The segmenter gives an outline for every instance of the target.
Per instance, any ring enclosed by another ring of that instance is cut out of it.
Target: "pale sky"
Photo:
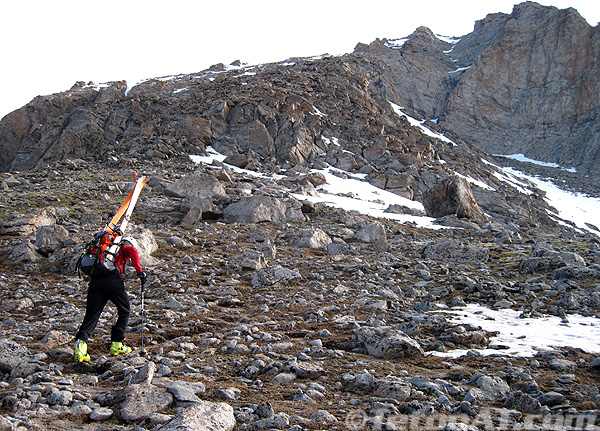
[[[198,72],[218,63],[228,64],[236,60],[251,64],[281,61],[287,58],[352,52],[358,42],[369,43],[377,38],[395,39],[409,35],[420,25],[428,26],[434,33],[449,36],[461,36],[472,31],[475,21],[495,12],[511,13],[515,0],[484,1],[480,0],[367,0],[354,2],[346,0],[308,0],[289,2],[282,0],[168,0],[21,0],[1,2],[0,7],[0,39],[2,43],[2,60],[0,68],[0,118],[25,104],[38,95],[46,95],[67,90],[77,81],[100,83],[126,79],[130,86],[147,78]],[[596,0],[541,0],[537,3],[563,8],[574,7],[591,25],[596,26],[600,20],[600,3]]]

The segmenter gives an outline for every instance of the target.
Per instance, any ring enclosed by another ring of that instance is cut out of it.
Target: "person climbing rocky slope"
[[[598,284],[600,254],[598,237],[567,228],[546,232],[537,227],[520,228],[490,219],[462,223],[460,229],[427,229],[295,199],[296,192],[320,181],[318,175],[298,172],[278,177],[234,170],[218,163],[206,167],[178,157],[160,163],[114,162],[101,166],[75,159],[1,177],[3,192],[0,202],[0,260],[2,264],[0,308],[0,429],[91,430],[108,427],[121,430],[222,429],[375,429],[382,424],[436,423],[451,429],[458,420],[480,428],[499,422],[508,429],[545,420],[562,421],[569,415],[597,422],[599,353],[560,345],[527,357],[504,354],[506,347],[493,341],[495,334],[470,324],[457,322],[444,311],[475,302],[494,309],[513,308],[529,319],[554,314],[567,326],[572,312],[597,317],[600,307]],[[145,356],[140,353],[140,291],[130,290],[132,309],[129,332],[134,353],[111,358],[102,344],[108,344],[112,322],[105,317],[99,321],[89,365],[73,363],[72,339],[84,309],[86,283],[74,271],[75,262],[88,236],[110,218],[131,186],[127,164],[151,178],[137,205],[130,234],[138,240],[142,261],[150,276],[146,289]],[[191,202],[202,197],[211,201],[210,220],[190,216]],[[470,353],[457,358],[436,355],[459,348]],[[483,357],[478,350],[493,348],[498,353]]]

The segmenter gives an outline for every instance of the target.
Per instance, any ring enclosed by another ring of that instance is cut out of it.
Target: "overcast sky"
[[[228,64],[236,60],[253,64],[285,60],[291,57],[349,53],[358,42],[368,43],[377,38],[400,38],[408,35],[421,25],[429,27],[434,33],[449,36],[460,36],[471,32],[475,21],[495,12],[511,13],[515,0],[446,0],[308,0],[289,2],[282,0],[228,0],[224,1],[184,0],[157,1],[153,0],[20,0],[3,2],[0,6],[0,39],[2,43],[2,59],[0,69],[0,117],[22,106],[38,95],[46,95],[67,90],[77,81],[100,83],[126,79],[130,85],[147,78],[197,72],[217,63]],[[573,7],[594,27],[600,20],[600,3],[596,0],[546,0],[538,3],[562,8]]]

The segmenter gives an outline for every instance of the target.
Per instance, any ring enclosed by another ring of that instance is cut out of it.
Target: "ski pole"
[[[142,281],[141,286],[141,355],[145,355],[144,344],[144,313],[145,315],[144,308],[144,284]]]

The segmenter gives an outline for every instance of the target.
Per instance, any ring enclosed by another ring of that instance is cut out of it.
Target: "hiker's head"
[[[137,249],[138,247],[137,241],[132,237],[125,237],[121,240],[121,244],[124,245],[128,245],[132,246]]]

